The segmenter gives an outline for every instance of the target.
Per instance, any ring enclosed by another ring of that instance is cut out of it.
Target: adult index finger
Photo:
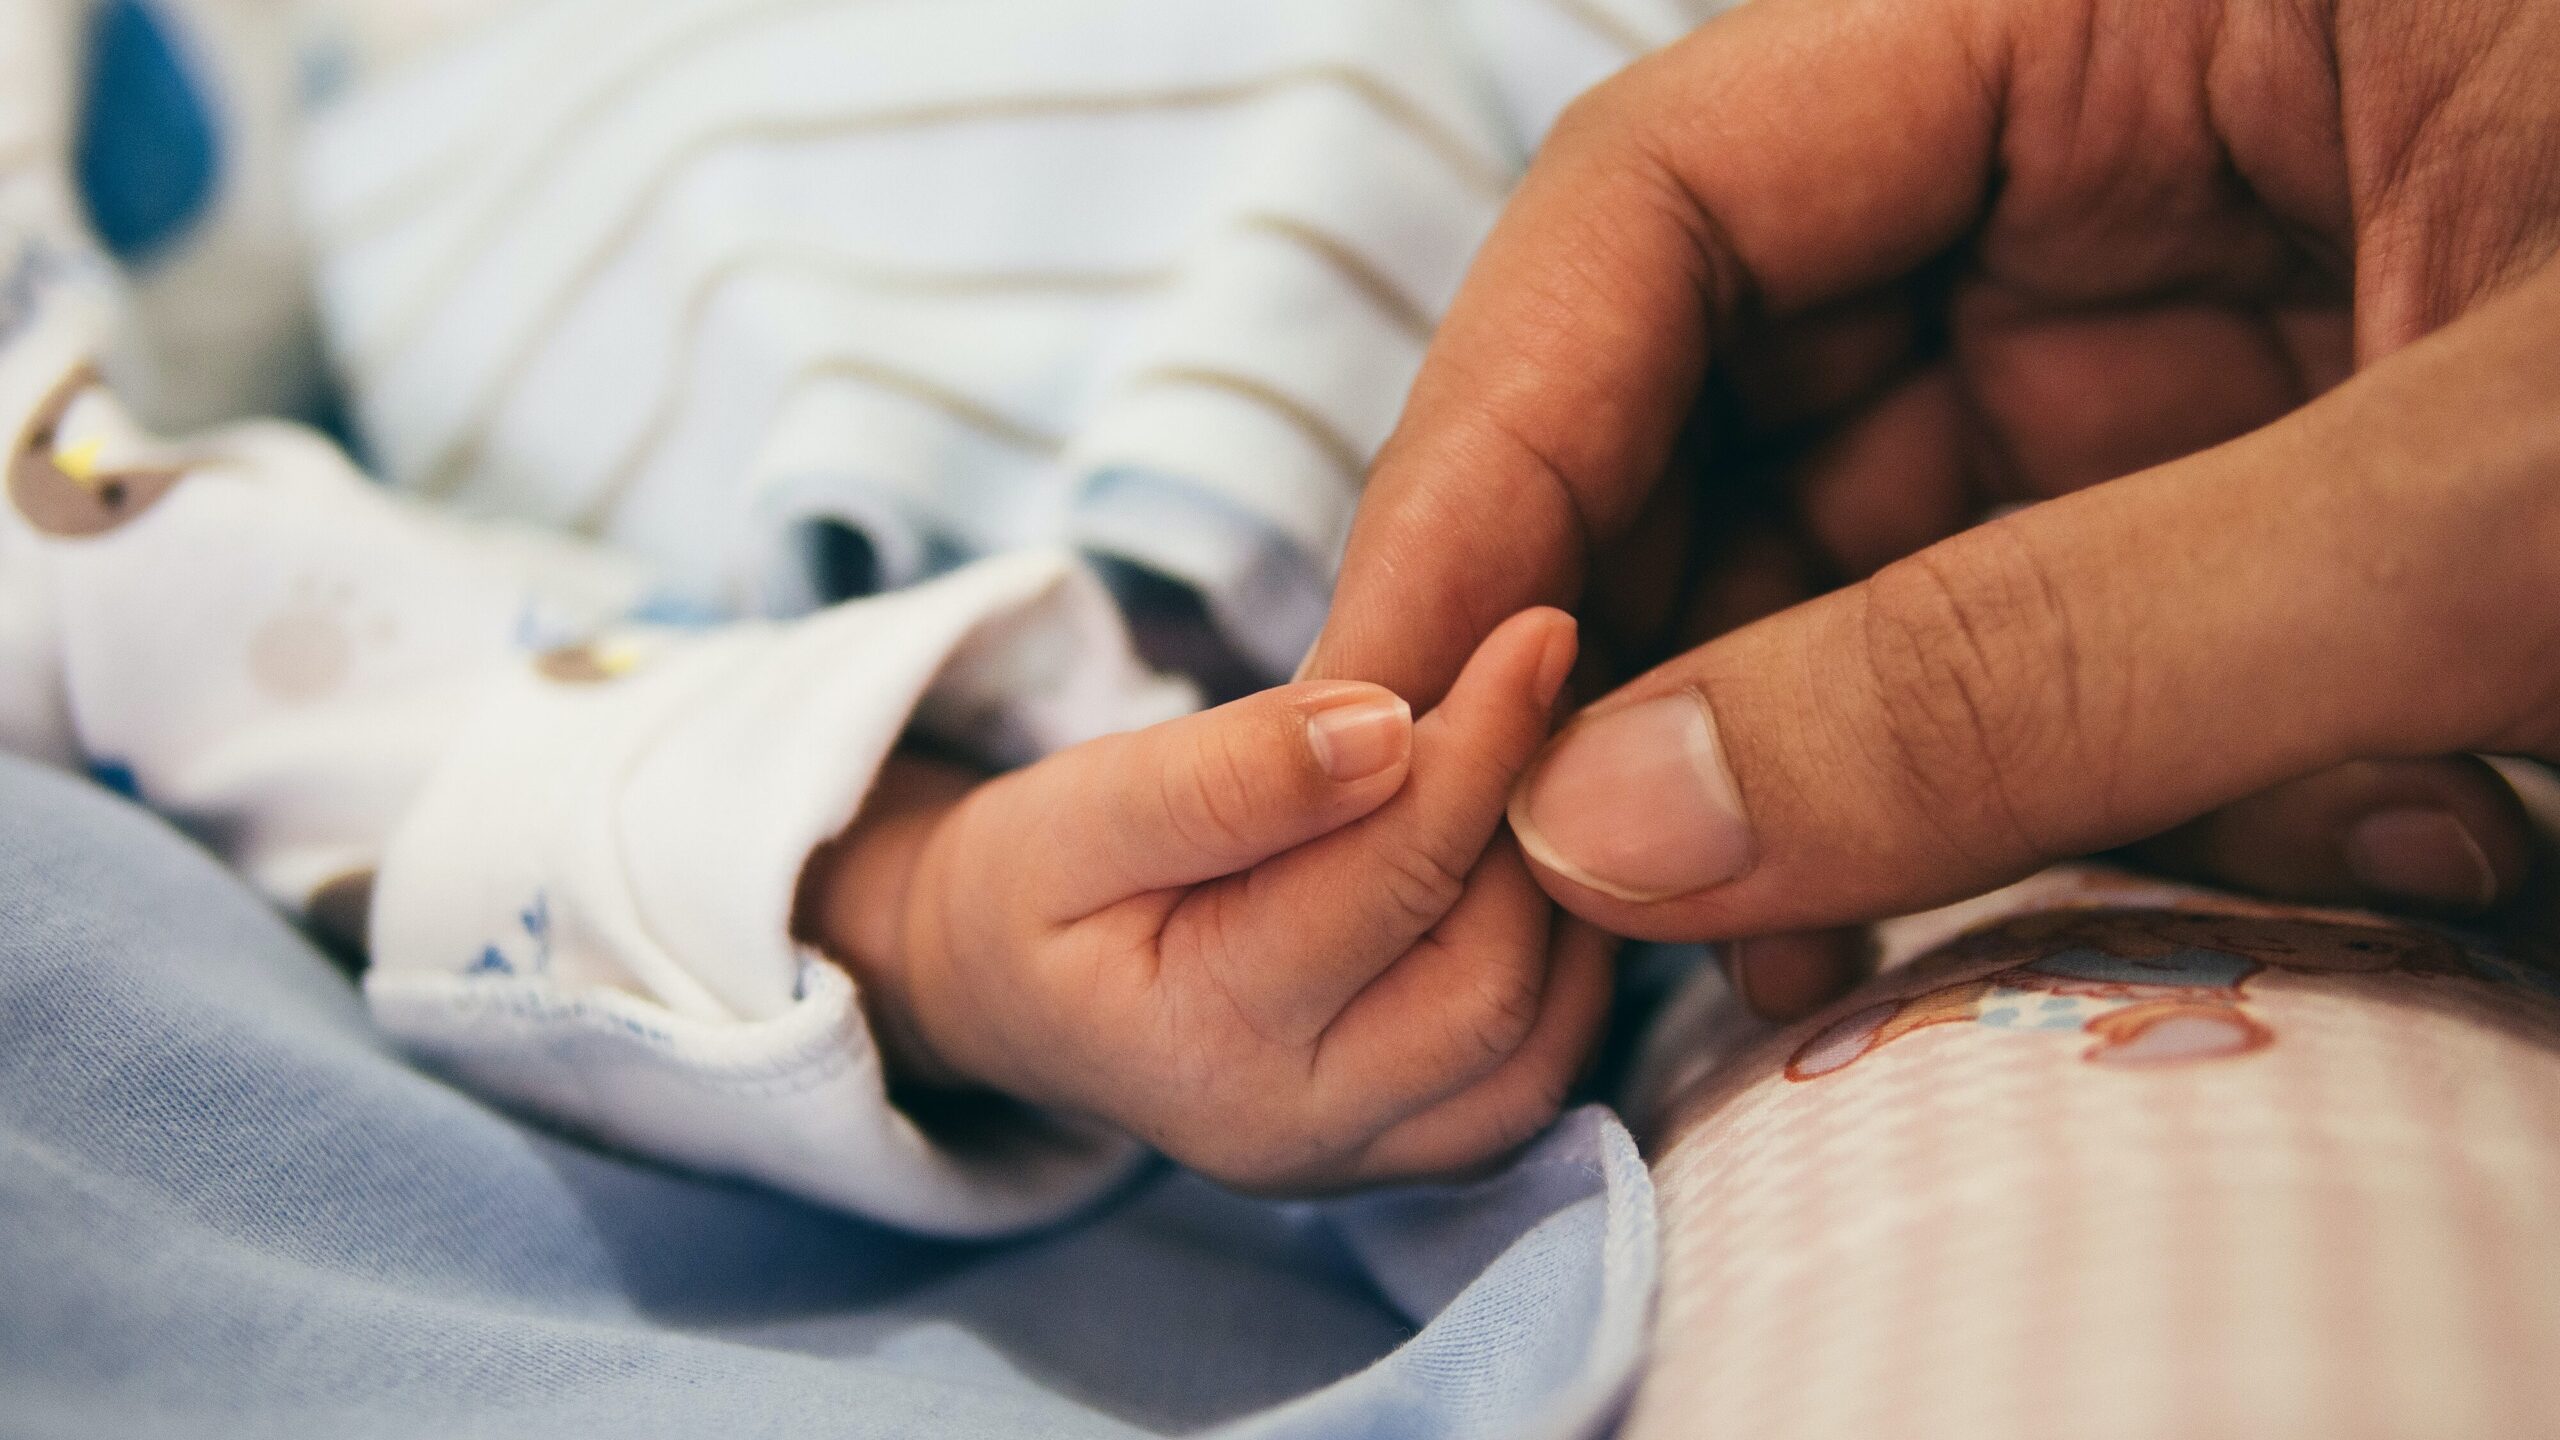
[[[1383,682],[1421,707],[1436,702],[1484,635],[1521,608],[1576,598],[1594,547],[1625,528],[1660,475],[1719,341],[1752,314],[1790,314],[1902,275],[1954,243],[1983,207],[2000,116],[1991,4],[1966,0],[1763,0],[1716,21],[1588,94],[1560,122],[1477,260],[1430,352],[1398,428],[1381,455],[1349,542],[1333,615],[1303,673]]]

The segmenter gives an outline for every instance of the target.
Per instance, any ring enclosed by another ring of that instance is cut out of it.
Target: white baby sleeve
[[[9,426],[10,503],[0,521],[0,595],[9,599],[7,678],[27,697],[8,727],[20,748],[78,762],[181,823],[283,904],[344,918],[371,896],[369,995],[379,1021],[405,1044],[483,1093],[654,1157],[762,1181],[891,1223],[963,1235],[1002,1231],[1057,1216],[1107,1188],[1135,1159],[1130,1143],[1062,1122],[1025,1120],[997,1151],[962,1154],[931,1142],[892,1104],[849,979],[790,940],[790,904],[807,855],[850,821],[881,762],[917,715],[965,743],[1007,759],[1180,711],[1190,700],[1130,658],[1101,586],[1063,553],[1015,556],[799,622],[697,631],[593,625],[635,598],[627,573],[607,558],[438,519],[372,491],[316,436],[260,425],[175,445],[142,434],[49,327],[0,355],[0,423]]]
[[[1097,584],[1063,555],[1025,555],[988,562],[937,582],[784,626],[744,627],[680,642],[648,638],[575,653],[509,678],[474,715],[391,842],[378,895],[368,996],[386,1028],[466,1082],[610,1141],[706,1171],[742,1175],[899,1225],[950,1234],[992,1233],[1048,1220],[1091,1199],[1129,1172],[1136,1147],[1107,1131],[1062,1120],[1029,1118],[986,1154],[935,1144],[889,1101],[878,1055],[846,975],[789,937],[795,883],[808,852],[840,830],[918,704],[985,731],[987,691],[1031,686],[1032,704],[1009,709],[1016,742],[1044,745],[1090,725],[1174,713],[1188,696],[1146,681],[1134,661],[1040,673],[1058,655],[1092,656],[1096,631],[1118,624]]]
[[[534,535],[451,522],[383,495],[316,434],[262,423],[169,442],[138,426],[91,363],[116,330],[121,294],[62,185],[58,106],[0,93],[0,135],[55,156],[0,170],[0,747],[88,771],[170,816],[284,906],[371,936],[374,1013],[394,1036],[492,1097],[666,1160],[758,1180],[884,1221],[954,1234],[993,1233],[1057,1217],[1107,1188],[1136,1161],[1131,1142],[1035,1116],[966,1154],[933,1142],[893,1106],[849,979],[789,939],[790,901],[808,853],[850,821],[894,740],[914,722],[1006,761],[1181,711],[1191,698],[1138,665],[1097,582],[1064,554],[1020,556],[798,623],[692,632],[612,624],[642,600],[640,576],[616,557]],[[0,10],[0,73],[58,58],[53,11]]]

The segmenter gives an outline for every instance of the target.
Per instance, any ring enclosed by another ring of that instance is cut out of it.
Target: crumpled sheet
[[[330,964],[206,857],[154,819],[78,781],[0,762],[0,1435],[65,1436],[971,1436],[1585,1436],[1609,1427],[1640,1357],[1656,1272],[1652,1186],[1626,1132],[1605,1110],[1579,1110],[1502,1173],[1478,1184],[1297,1204],[1253,1203],[1162,1169],[1081,1221],[1000,1247],[931,1243],[735,1185],[665,1171],[542,1133],[399,1061]]]

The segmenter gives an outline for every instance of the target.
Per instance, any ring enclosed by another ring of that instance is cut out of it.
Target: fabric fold
[[[1128,653],[1106,594],[1070,556],[1017,554],[789,626],[737,626],[703,638],[621,631],[552,655],[503,686],[470,718],[389,844],[375,904],[368,994],[382,1023],[406,1044],[477,1088],[616,1144],[705,1171],[749,1177],[823,1203],[936,1234],[987,1235],[1055,1218],[1115,1184],[1137,1160],[1134,1144],[1089,1124],[1043,1117],[993,1149],[954,1150],[924,1133],[893,1104],[851,982],[789,935],[794,891],[805,856],[843,830],[912,717],[979,753],[1018,757],[1182,712],[1194,702],[1185,686],[1152,680]]]

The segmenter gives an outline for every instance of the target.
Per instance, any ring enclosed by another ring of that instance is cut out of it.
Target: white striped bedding
[[[850,523],[873,541],[886,585],[912,581],[943,557],[1064,539],[1121,555],[1194,584],[1248,655],[1284,671],[1312,632],[1368,458],[1388,434],[1434,324],[1544,125],[1564,99],[1694,18],[1655,0],[536,0],[414,61],[368,76],[315,121],[302,177],[326,331],[375,461],[402,486],[607,537],[649,554],[702,599],[750,607],[809,598],[790,575],[790,536],[812,518]],[[1093,522],[1091,496],[1127,476],[1183,498],[1157,526]]]

